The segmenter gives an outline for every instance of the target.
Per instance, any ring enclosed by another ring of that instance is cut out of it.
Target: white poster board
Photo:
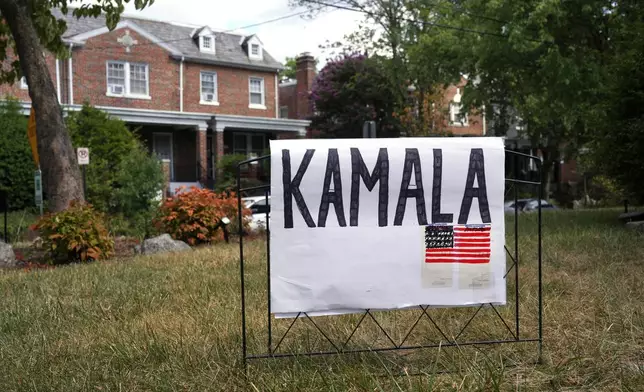
[[[501,138],[482,137],[474,138],[328,139],[271,140],[271,210],[270,220],[271,260],[271,310],[278,317],[293,317],[301,311],[312,316],[360,312],[365,309],[378,310],[399,309],[424,305],[440,307],[477,305],[483,303],[506,304],[504,201],[504,144]]]

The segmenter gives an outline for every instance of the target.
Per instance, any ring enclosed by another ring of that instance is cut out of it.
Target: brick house
[[[172,190],[181,185],[212,186],[216,180],[217,163],[224,154],[238,153],[253,156],[259,155],[268,148],[268,139],[305,135],[309,121],[279,118],[278,72],[284,67],[271,56],[257,35],[243,36],[216,31],[206,26],[190,26],[124,16],[113,32],[105,28],[105,17],[78,19],[58,13],[58,18],[66,20],[68,28],[63,38],[71,53],[69,59],[57,59],[49,53],[45,54],[51,75],[57,89],[58,98],[64,111],[79,110],[85,101],[138,129],[149,150],[161,158]],[[31,106],[25,79],[14,85],[0,87],[0,94],[16,96],[21,102],[26,114]]]
[[[306,51],[296,58],[296,79],[279,83],[279,112],[281,118],[308,119],[312,113],[309,101],[309,94],[317,74],[314,57]],[[476,112],[461,114],[461,107],[462,91],[468,80],[464,78],[458,84],[449,86],[445,89],[443,106],[449,110],[443,127],[449,132],[458,136],[480,136],[486,134],[486,124],[485,115]]]

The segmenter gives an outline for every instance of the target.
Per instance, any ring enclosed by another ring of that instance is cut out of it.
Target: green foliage
[[[164,181],[162,166],[160,161],[154,156],[149,154],[143,146],[137,144],[137,147],[131,150],[118,165],[115,175],[115,182],[116,186],[114,190],[113,203],[115,210],[129,217],[134,216],[139,212],[151,210],[158,206],[161,201],[162,196],[161,191]]]
[[[238,201],[235,193],[216,193],[206,189],[192,188],[181,192],[174,197],[166,200],[162,206],[157,223],[163,230],[174,238],[194,245],[216,241],[223,239],[223,230],[216,228],[222,218],[227,217],[233,222],[231,229],[236,231]],[[244,207],[242,211],[243,216],[250,216],[250,211]]]
[[[157,196],[163,185],[163,174],[161,164],[157,158],[149,155],[136,136],[121,120],[112,118],[106,113],[86,104],[79,112],[70,114],[68,118],[68,127],[75,147],[88,147],[90,151],[90,163],[87,169],[87,201],[103,212],[120,213],[130,219],[140,213],[147,213],[154,205],[153,201]]]
[[[644,46],[644,4],[637,2],[617,2],[617,8],[613,14],[613,26],[611,40],[613,51],[606,65],[610,77],[606,92],[607,98],[603,106],[606,114],[604,123],[596,131],[590,145],[594,164],[598,170],[616,181],[619,188],[623,189],[633,202],[644,202],[644,119]]]
[[[86,262],[107,258],[112,255],[114,248],[114,242],[105,227],[105,218],[103,214],[93,209],[91,205],[80,203],[74,203],[67,209],[58,213],[45,215],[31,228],[40,232],[44,248],[47,249],[54,263]]]
[[[357,138],[362,137],[362,130],[364,122],[370,120],[376,120],[378,137],[394,137],[400,134],[399,122],[394,116],[396,109],[396,100],[394,90],[390,81],[379,58],[371,58],[358,54],[340,56],[332,61],[328,62],[318,75],[312,88],[310,97],[315,113],[311,120],[311,127],[321,132],[324,137]]]
[[[20,105],[15,99],[7,97],[5,101],[0,102],[0,191],[7,192],[10,210],[20,210],[34,205],[34,174],[35,166],[27,135],[27,119],[20,111]]]
[[[241,154],[229,154],[223,156],[219,162],[219,178],[216,185],[215,192],[234,192],[237,188],[237,167],[238,163],[248,159],[247,155]],[[252,166],[253,171],[252,176],[248,176],[251,165],[242,166],[240,185],[246,187],[258,186],[266,182],[259,178],[268,178],[270,171],[270,167],[268,162],[263,162],[260,164]]]
[[[67,120],[68,129],[71,136],[74,147],[88,147],[90,152],[90,163],[87,168],[87,191],[86,200],[98,209],[105,212],[110,210],[113,191],[115,187],[115,175],[118,171],[120,163],[134,150],[138,148],[138,142],[136,137],[126,126],[124,122],[110,117],[107,113],[85,104],[81,111],[70,114]]]

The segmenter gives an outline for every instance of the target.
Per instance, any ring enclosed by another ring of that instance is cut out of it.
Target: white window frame
[[[279,118],[288,118],[289,111],[289,107],[287,106],[280,106],[279,111]],[[282,115],[284,114],[284,110],[286,115]]]
[[[25,75],[24,77],[23,75],[20,80],[20,89],[25,90],[29,89],[28,88],[28,86]]]
[[[210,105],[217,106],[219,105],[218,96],[218,77],[217,72],[213,71],[200,71],[200,105]],[[204,99],[203,86],[203,74],[212,74],[214,77],[214,101],[207,101]]]
[[[459,126],[464,127],[468,126],[468,113],[461,113],[462,107],[461,103],[450,102],[449,107],[449,117],[451,126]],[[464,121],[458,121],[459,115],[462,115]]]
[[[200,36],[199,37],[199,47],[201,52],[215,53],[215,36],[210,34],[205,34]],[[205,47],[204,44],[204,39],[209,37],[210,41],[210,47]]]
[[[262,44],[257,37],[252,37],[247,43],[247,48],[248,56],[250,59],[257,60],[262,60],[263,58],[263,46]],[[253,54],[253,46],[257,46],[258,50],[257,54]]]
[[[144,99],[149,100],[151,99],[150,92],[150,69],[149,64],[140,62],[130,62],[124,61],[108,60],[106,63],[106,96],[113,97],[122,97],[136,99]],[[146,80],[146,86],[147,94],[132,94],[130,91],[130,66],[132,65],[145,66]],[[115,94],[110,92],[109,77],[109,64],[124,64],[125,82],[123,94]]]
[[[266,105],[266,96],[265,81],[263,77],[251,76],[249,79],[248,85],[249,89],[249,108],[254,109],[260,109],[265,110],[266,108],[265,103]],[[253,80],[257,80],[261,81],[261,104],[253,104],[251,98],[251,81]]]

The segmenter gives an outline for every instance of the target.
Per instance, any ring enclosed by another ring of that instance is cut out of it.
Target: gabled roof
[[[188,26],[151,20],[122,16],[119,26],[127,26],[151,41],[156,43],[168,50],[173,57],[201,63],[207,63],[226,66],[275,71],[284,68],[282,64],[275,60],[264,48],[262,60],[249,59],[247,54],[241,43],[250,39],[255,35],[245,37],[241,35],[214,31],[216,53],[204,53],[200,51],[198,45],[192,38],[198,33],[194,26]],[[78,37],[82,38],[88,35],[99,33],[103,34],[108,32],[104,15],[94,18],[82,18],[78,19],[72,16],[70,11],[68,15],[64,15],[58,10],[52,10],[53,15],[60,19],[65,20],[67,24],[67,30],[63,35],[63,39],[69,42],[78,43]]]

